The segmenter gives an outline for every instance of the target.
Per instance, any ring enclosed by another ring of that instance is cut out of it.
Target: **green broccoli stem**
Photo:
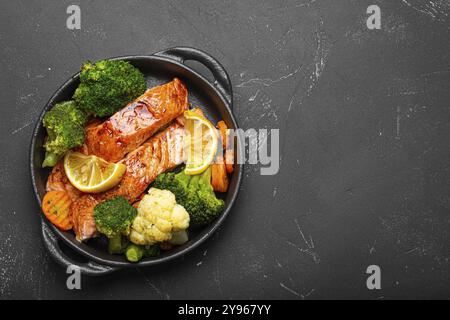
[[[61,156],[54,153],[46,151],[45,156],[45,158],[42,164],[42,166],[43,168],[48,167],[54,167],[58,161],[60,157]]]
[[[128,261],[133,262],[135,263],[140,261],[142,258],[145,252],[144,248],[140,246],[133,244],[129,244],[126,249],[125,251],[125,255]]]
[[[122,254],[127,246],[128,243],[126,241],[124,244],[123,237],[122,238],[121,234],[118,234],[113,237],[109,239],[108,244],[108,252],[111,254]]]
[[[179,182],[183,184],[183,186],[187,187],[189,184],[192,178],[192,176],[186,174],[184,170],[177,174],[177,178]]]
[[[191,175],[187,175],[185,172],[185,170],[182,170],[176,174],[179,179],[184,181],[188,184],[190,180],[192,177]]]
[[[199,184],[202,189],[213,192],[213,189],[211,183],[211,179],[212,171],[211,167],[207,167],[209,168],[201,175],[201,180]]]
[[[190,226],[195,227],[199,227],[209,223],[220,215],[224,208],[224,201],[217,198],[211,184],[212,169],[209,167],[204,173],[196,175],[187,175],[184,170],[176,174],[170,173],[163,174],[158,177],[154,187],[171,191],[175,195],[177,203],[183,206],[189,214],[190,218]]]
[[[94,218],[97,230],[109,238],[114,238],[118,234],[128,231],[135,218],[137,215],[137,209],[130,205],[128,201],[123,196],[118,196],[118,197],[101,202],[94,207]]]
[[[197,188],[198,188],[198,187],[200,180],[201,175],[195,175],[190,177],[192,178],[190,179],[188,187],[193,190]]]

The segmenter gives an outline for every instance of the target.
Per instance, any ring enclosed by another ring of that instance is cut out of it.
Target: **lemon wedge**
[[[68,152],[64,158],[64,168],[67,176],[72,185],[82,192],[91,193],[97,193],[105,191],[117,185],[121,179],[126,170],[126,165],[119,163],[110,163],[98,157],[92,155],[88,156],[78,152]]]
[[[190,110],[189,111],[185,111],[184,116],[186,120],[185,127],[186,132],[185,147],[186,156],[187,160],[186,164],[185,173],[189,175],[194,175],[199,174],[205,171],[213,161],[217,151],[218,145],[218,136],[217,131],[211,122],[204,117]]]

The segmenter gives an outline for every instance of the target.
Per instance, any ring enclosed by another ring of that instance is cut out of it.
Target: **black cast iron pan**
[[[205,52],[190,47],[177,47],[147,56],[131,56],[112,58],[128,61],[141,70],[146,77],[148,88],[171,81],[175,77],[180,78],[188,87],[190,104],[194,106],[201,106],[209,118],[215,121],[223,119],[230,128],[238,129],[236,120],[232,112],[232,87],[228,74],[218,61]],[[101,275],[110,273],[121,268],[150,266],[163,263],[181,256],[192,250],[207,239],[222,223],[229,212],[237,196],[242,176],[243,166],[236,163],[234,172],[231,178],[229,190],[224,197],[226,206],[224,212],[210,225],[202,229],[190,233],[190,240],[183,245],[163,253],[157,257],[144,259],[136,264],[128,263],[124,256],[109,254],[106,249],[106,241],[101,238],[93,239],[85,243],[79,243],[72,232],[64,232],[57,229],[42,216],[42,232],[44,243],[52,257],[62,265],[66,267],[73,264],[78,265],[82,273],[88,275]],[[39,206],[45,193],[45,186],[50,170],[41,168],[44,156],[43,143],[46,133],[42,125],[42,119],[46,111],[50,109],[55,103],[70,99],[79,83],[79,74],[77,73],[57,90],[46,105],[38,120],[33,134],[30,151],[30,161],[31,177],[34,190]],[[198,61],[211,71],[214,78],[212,83],[184,63],[189,60]],[[73,258],[71,254],[63,247],[67,247],[86,258],[86,262],[81,263]],[[241,140],[237,138],[236,149],[241,148]]]

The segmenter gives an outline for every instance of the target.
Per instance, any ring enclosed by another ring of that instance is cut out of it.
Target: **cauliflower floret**
[[[133,223],[131,228],[130,239],[133,243],[140,245],[151,245],[158,242],[162,242],[170,240],[173,232],[184,230],[189,227],[189,214],[182,206],[177,204],[174,194],[167,190],[162,190],[155,188],[151,188],[148,195],[145,195],[141,201],[138,208],[138,214]]]
[[[173,209],[172,213],[173,223],[173,231],[179,231],[187,229],[189,226],[190,219],[189,214],[186,214],[187,212],[184,207],[178,204],[176,204]]]

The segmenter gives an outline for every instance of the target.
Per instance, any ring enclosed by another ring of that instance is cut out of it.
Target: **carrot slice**
[[[224,121],[220,121],[216,124],[220,132],[222,140],[222,144],[225,151],[225,162],[226,172],[229,174],[233,173],[234,155],[233,145],[231,140],[232,138],[225,122]]]
[[[69,196],[66,191],[51,191],[46,193],[42,201],[42,210],[47,219],[53,224],[57,227],[62,230],[69,230],[73,228],[70,207],[72,202]]]
[[[227,174],[226,169],[225,163],[220,158],[218,162],[211,165],[211,184],[215,192],[226,192],[228,188],[229,182]]]
[[[224,149],[227,149],[227,131],[228,127],[227,126],[223,120],[222,120],[217,123],[218,130],[219,129],[222,141],[222,145]]]
[[[230,130],[227,130],[226,137],[226,145],[227,147],[225,153],[225,162],[228,175],[229,173],[230,175],[233,171],[233,167],[235,159],[234,148],[234,140],[233,142],[234,137],[231,135]]]
[[[229,149],[231,150],[225,150],[225,163],[226,171],[229,175],[230,174],[232,173],[234,169],[233,170],[234,156],[234,150]]]

